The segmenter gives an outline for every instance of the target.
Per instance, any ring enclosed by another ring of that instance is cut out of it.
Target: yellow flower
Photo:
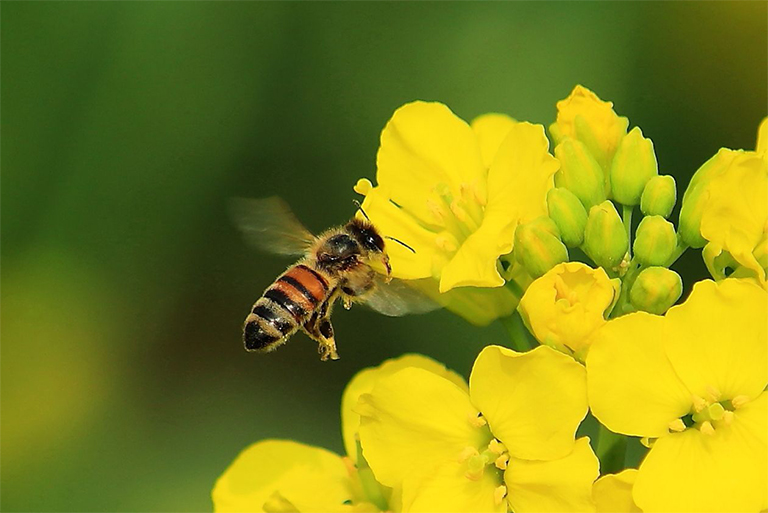
[[[354,468],[350,461],[324,449],[286,440],[264,440],[250,446],[241,453],[217,481],[212,493],[215,512],[277,511],[331,512],[380,511],[377,507],[366,501]]]
[[[558,163],[548,152],[548,142],[541,126],[513,120],[498,114],[482,116],[469,125],[454,115],[446,106],[439,103],[413,102],[398,109],[383,130],[377,158],[377,187],[365,179],[358,181],[355,191],[366,196],[362,206],[374,224],[385,234],[399,239],[415,249],[415,254],[397,244],[388,244],[393,277],[411,280],[429,279],[437,283],[439,292],[444,293],[458,287],[501,287],[505,282],[499,272],[498,257],[512,251],[515,231],[518,224],[546,214],[546,193],[552,186]],[[515,308],[512,302],[507,313]]]
[[[636,479],[637,469],[628,469],[616,474],[609,474],[601,477],[593,484],[593,499],[595,503],[597,513],[639,513],[641,511],[634,502],[632,495],[633,486]]]
[[[568,137],[585,145],[591,154],[595,158],[602,168],[607,191],[607,179],[613,158],[621,141],[627,133],[628,119],[617,115],[613,109],[613,102],[603,102],[595,93],[578,84],[566,99],[557,102],[557,115],[556,122],[550,126],[550,132],[558,145]]]
[[[584,354],[589,336],[606,322],[605,317],[618,297],[619,290],[618,280],[610,280],[602,268],[593,269],[583,263],[571,262],[559,264],[529,286],[520,302],[519,310],[526,325],[540,343],[552,346],[567,353]]]
[[[703,256],[708,268],[715,279],[724,279],[726,266],[739,271],[737,276],[753,276],[763,287],[767,287],[765,270],[756,257],[754,252],[768,236],[768,152],[722,149],[695,173],[684,196],[680,217],[680,234],[688,245],[695,247],[704,247]],[[762,126],[758,141],[758,148],[765,147],[765,130]]]
[[[587,360],[589,403],[595,417],[611,431],[632,436],[657,438],[640,466],[633,492],[635,503],[645,511],[760,511],[768,508],[768,391],[768,294],[751,282],[729,279],[718,283],[710,281],[698,282],[686,302],[669,310],[663,317],[640,312],[612,320],[595,333]]]
[[[575,429],[586,414],[586,397],[583,367],[570,358],[548,347],[540,347],[526,353],[519,353],[497,346],[489,346],[482,351],[474,364],[468,389],[438,374],[414,367],[406,368],[378,380],[370,393],[361,395],[356,409],[360,416],[359,433],[364,455],[379,481],[386,486],[402,488],[402,511],[505,511],[508,507],[519,513],[530,511],[588,511],[592,509],[591,486],[598,473],[598,462],[585,437],[574,442]]]

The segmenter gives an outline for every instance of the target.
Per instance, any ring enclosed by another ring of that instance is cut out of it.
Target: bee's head
[[[345,229],[359,245],[368,258],[374,258],[378,257],[386,268],[388,277],[391,272],[388,255],[386,254],[384,240],[377,230],[368,220],[354,218],[345,225]]]

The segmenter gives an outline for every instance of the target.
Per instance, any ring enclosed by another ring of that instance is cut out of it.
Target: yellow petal
[[[541,346],[525,353],[520,353],[498,346],[489,346],[482,351],[475,362],[470,379],[470,393],[473,403],[484,415],[494,436],[503,442],[511,455],[520,458],[540,460],[548,460],[564,456],[573,449],[575,431],[587,412],[585,369],[571,358],[546,346]]]
[[[511,509],[517,513],[538,512],[586,512],[595,511],[591,496],[593,482],[598,476],[598,461],[589,444],[589,439],[585,437],[577,440],[571,453],[562,458],[544,462],[511,458],[508,468],[505,473],[505,479],[508,489],[507,499]]]
[[[547,192],[554,187],[554,175],[559,166],[558,162],[548,151],[549,143],[545,135],[543,126],[522,122],[513,126],[499,148],[488,174],[488,200],[485,212],[486,218],[499,216],[512,228],[506,235],[509,239],[502,242],[512,244],[515,226],[547,214],[546,201]]]
[[[488,443],[490,436],[487,431],[474,426],[469,420],[477,418],[477,410],[470,402],[465,390],[443,377],[420,368],[408,367],[378,380],[370,394],[361,395],[355,410],[360,416],[359,434],[364,455],[379,482],[387,486],[395,486],[410,476],[428,473],[446,461],[455,461],[467,446],[480,447]]]
[[[350,487],[349,475],[341,457],[327,450],[287,440],[264,440],[252,445],[241,453],[217,481],[212,493],[215,512],[264,511],[265,503],[276,502],[297,508],[296,511],[342,511],[349,508],[343,503],[354,500]]]
[[[486,288],[464,287],[454,288],[444,293],[439,293],[438,282],[432,279],[424,279],[411,282],[410,285],[424,293],[450,311],[462,317],[473,324],[481,326],[487,325],[499,318],[511,315],[519,302],[519,298],[509,287]]]
[[[581,262],[569,262],[557,265],[529,286],[520,302],[519,309],[528,327],[541,343],[553,344],[563,349],[568,348],[572,351],[578,351],[585,347],[589,335],[605,323],[604,313],[612,305],[617,294],[616,288],[602,268],[592,269]]]
[[[768,397],[765,392],[759,398],[737,412],[731,426],[716,428],[714,434],[706,435],[694,428],[659,439],[641,464],[634,489],[634,498],[639,507],[645,511],[715,512],[746,511],[760,511],[768,507],[768,498],[766,493],[768,478],[768,446],[765,441],[768,430]]]
[[[731,278],[718,283],[709,280],[696,283],[690,296],[684,303],[669,310],[666,316],[669,325],[665,342],[666,353],[678,376],[693,394],[706,399],[712,387],[722,395],[716,400],[727,400],[742,394],[754,399],[768,384],[768,293],[753,283]]]
[[[761,121],[759,126],[757,142],[756,146],[756,150],[758,153],[768,151],[768,116]]]
[[[768,154],[764,152],[758,155],[754,152],[734,152],[736,156],[727,169],[722,173],[712,178],[707,189],[709,196],[701,218],[701,233],[702,237],[729,252],[737,262],[755,272],[761,283],[765,283],[765,272],[753,255],[754,250],[765,235],[768,219]]]
[[[493,469],[487,469],[481,478],[476,481],[467,479],[465,475],[466,467],[454,461],[441,465],[433,472],[421,478],[404,483],[403,490],[403,512],[506,512],[506,503],[502,499],[497,505],[494,499],[494,491],[502,484],[501,479]]]
[[[639,437],[658,437],[667,434],[670,422],[688,413],[691,408],[691,395],[675,373],[664,352],[663,341],[665,337],[665,318],[642,312],[630,314],[610,321],[592,335],[590,350],[586,360],[589,403],[594,416],[612,431]]]
[[[637,469],[628,469],[616,474],[611,474],[600,477],[593,485],[592,494],[595,504],[597,513],[640,513],[641,511],[634,502],[632,495],[633,486],[636,479]]]
[[[497,263],[498,257],[511,251],[511,241],[505,239],[503,235],[506,224],[503,219],[490,217],[486,217],[479,229],[469,236],[450,261],[443,269],[439,285],[441,294],[457,287],[501,287],[505,282],[498,272]]]
[[[370,393],[379,379],[390,375],[404,368],[414,367],[423,369],[445,378],[466,391],[468,387],[464,379],[456,373],[448,369],[442,364],[428,357],[416,354],[407,354],[400,357],[387,360],[377,367],[364,369],[357,373],[347,385],[342,396],[341,413],[342,430],[344,445],[348,456],[356,461],[356,437],[359,427],[360,415],[353,410],[359,398],[363,394]]]
[[[436,234],[419,224],[413,217],[390,201],[390,197],[384,188],[380,187],[368,188],[362,206],[370,220],[382,235],[397,238],[412,247],[416,252],[411,251],[399,244],[387,241],[386,248],[392,269],[392,277],[411,280],[432,277],[433,263],[439,250],[435,244]],[[363,217],[360,212],[357,217]]]
[[[426,199],[434,196],[433,190],[438,183],[446,184],[456,198],[460,196],[459,186],[463,183],[484,184],[486,173],[476,136],[468,124],[459,118],[443,104],[417,101],[400,107],[393,115],[381,135],[381,142],[377,157],[377,182],[391,193],[392,200],[425,223],[434,224],[436,220],[429,210]]]
[[[504,114],[490,113],[478,117],[471,121],[471,126],[477,137],[483,160],[485,166],[489,168],[501,144],[516,121],[512,118]]]
[[[614,111],[612,102],[604,102],[593,92],[578,84],[567,98],[557,102],[557,115],[556,128],[560,138],[567,136],[577,139],[586,145],[606,171],[612,159],[621,140],[626,133],[628,125],[627,118],[618,116]]]

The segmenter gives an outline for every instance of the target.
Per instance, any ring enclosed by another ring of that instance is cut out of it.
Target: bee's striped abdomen
[[[300,327],[326,298],[328,294],[328,283],[322,275],[301,263],[289,269],[272,284],[254,306],[251,314],[247,317],[244,329],[244,342],[247,350],[256,351],[269,351],[280,345]]]

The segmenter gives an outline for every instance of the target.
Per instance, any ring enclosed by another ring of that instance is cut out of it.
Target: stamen
[[[744,406],[748,403],[750,402],[750,400],[749,396],[743,395],[739,395],[731,399],[731,403],[734,409],[738,409]]]
[[[506,454],[502,454],[494,461],[494,465],[499,469],[502,470],[506,470],[507,467],[509,462],[509,456]]]
[[[720,391],[716,388],[710,385],[706,387],[706,391],[709,397],[711,402],[718,402],[720,399],[721,395]]]
[[[698,396],[694,395],[692,398],[693,408],[695,412],[699,412],[701,411],[707,406],[707,402],[702,398]]]
[[[484,426],[488,423],[487,422],[480,412],[475,415],[469,415],[469,420],[470,424],[474,426],[479,428]]]
[[[702,434],[709,435],[714,435],[715,431],[714,427],[712,426],[711,422],[707,421],[704,421],[700,426],[700,430]]]
[[[461,464],[465,462],[470,458],[474,456],[478,456],[479,454],[478,450],[474,447],[468,446],[463,449],[459,456],[457,460],[458,463]]]
[[[574,290],[569,290],[567,286],[561,276],[557,275],[555,279],[556,300],[564,299],[571,305],[578,303],[578,297]]]
[[[506,448],[504,444],[497,439],[493,438],[488,445],[488,449],[492,452],[499,455],[506,452]]]
[[[723,415],[722,419],[726,426],[730,425],[733,421],[734,417],[734,412],[726,410],[723,414]]]
[[[466,478],[473,481],[476,481],[482,478],[487,461],[482,455],[477,455],[471,457],[467,462],[468,469],[465,475]]]
[[[679,418],[669,423],[668,428],[670,431],[675,432],[681,432],[685,430],[686,428],[685,424],[682,419]]]
[[[656,440],[648,437],[642,437],[640,440],[641,444],[647,448],[650,448],[655,444]]]
[[[454,253],[458,248],[458,242],[454,236],[445,230],[435,237],[435,244],[442,250],[449,253]]]
[[[496,505],[500,505],[507,495],[507,490],[506,486],[502,485],[498,487],[497,487],[494,492],[494,502]]]
[[[359,179],[353,188],[354,191],[360,195],[367,196],[373,187],[372,183],[368,179],[362,178],[364,179]]]

